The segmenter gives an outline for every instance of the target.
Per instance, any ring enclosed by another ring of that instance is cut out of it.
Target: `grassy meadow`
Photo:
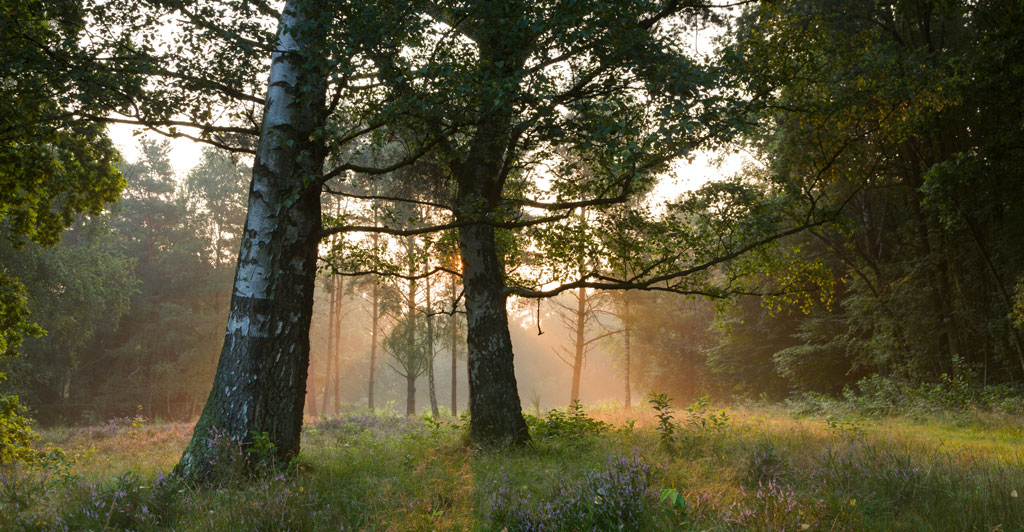
[[[186,485],[168,475],[191,435],[188,424],[150,424],[139,418],[116,420],[97,427],[44,430],[43,441],[68,453],[44,470],[3,469],[0,530],[205,530],[300,531],[575,530],[842,531],[941,530],[1024,531],[1024,420],[1016,416],[966,411],[918,417],[861,418],[853,415],[794,415],[794,408],[761,405],[720,410],[702,402],[677,410],[604,406],[556,411],[529,418],[535,443],[524,449],[479,449],[468,445],[459,419],[408,419],[394,415],[354,412],[334,418],[311,420],[304,429],[302,455],[284,470],[260,467],[260,447],[245,453],[232,441],[210,441],[220,447],[224,482],[202,488]]]

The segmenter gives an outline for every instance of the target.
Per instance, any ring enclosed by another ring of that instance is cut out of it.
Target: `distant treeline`
[[[577,340],[562,354],[573,369],[572,395],[588,377],[582,366],[587,348],[619,353],[623,388],[608,393],[660,391],[682,398],[709,395],[778,398],[805,391],[835,394],[866,379],[876,389],[895,383],[919,389],[923,383],[955,383],[1018,390],[1024,381],[1024,16],[1017,2],[850,4],[775,2],[750,7],[732,23],[720,66],[723,83],[750,96],[742,121],[730,122],[727,147],[752,154],[742,174],[696,194],[661,248],[667,257],[685,258],[701,249],[675,249],[677,241],[717,250],[722,243],[754,241],[770,221],[811,226],[744,252],[711,254],[703,295],[722,296],[717,302],[658,291],[627,291],[604,297],[576,289],[577,314],[566,321]],[[81,218],[53,248],[0,237],[0,274],[13,276],[26,286],[31,319],[48,332],[38,339],[25,340],[20,357],[3,359],[4,393],[18,393],[41,422],[99,422],[117,416],[188,418],[199,413],[217,366],[245,209],[248,169],[223,154],[209,150],[183,182],[171,173],[166,144],[145,143],[138,162],[121,165],[127,184],[121,200],[102,215]],[[456,244],[438,235],[358,245],[340,229],[323,245],[335,247],[338,270],[383,268],[382,249],[395,256],[390,272],[397,281],[329,281],[340,293],[326,311],[321,297],[315,322],[307,412],[333,413],[340,403],[372,404],[373,373],[362,357],[375,353],[382,385],[393,399],[404,390],[416,394],[416,378],[433,374],[422,356],[459,355],[462,323],[439,313],[459,309]],[[405,203],[424,208],[378,212],[377,205],[356,214],[373,224],[433,219],[429,168],[411,167],[388,178]],[[597,257],[568,253],[576,248],[563,243],[563,254],[550,261],[574,265],[591,278],[616,259],[613,252]],[[501,232],[503,257],[527,262],[543,254]],[[610,216],[598,207],[564,212],[566,228],[571,223],[589,231],[587,215]],[[362,198],[370,185],[353,176],[336,194]],[[432,256],[451,279],[431,281],[419,273]],[[355,300],[363,311],[372,292],[373,325],[367,330],[366,311],[346,318]],[[629,252],[642,259],[656,244],[629,239]],[[733,209],[709,228],[693,222]],[[325,209],[340,224],[352,213]],[[347,371],[361,382],[339,386]],[[529,398],[529,383],[520,383],[520,397]],[[706,293],[722,277],[722,292]],[[0,231],[14,231],[10,216]]]
[[[169,145],[146,142],[138,161],[120,166],[128,184],[120,200],[102,215],[82,219],[65,232],[58,246],[48,249],[29,242],[17,250],[5,239],[0,244],[0,261],[26,285],[31,318],[47,332],[41,338],[27,338],[21,348],[22,356],[3,360],[9,377],[7,389],[19,395],[41,423],[100,422],[110,418],[140,414],[150,417],[177,418],[197,415],[209,390],[223,334],[236,248],[244,215],[248,170],[222,154],[209,150],[184,181],[177,181],[168,160]]]

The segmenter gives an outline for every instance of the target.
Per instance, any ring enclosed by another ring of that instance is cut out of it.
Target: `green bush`
[[[772,441],[767,439],[763,439],[758,441],[755,447],[748,457],[746,463],[744,482],[749,486],[757,486],[768,483],[787,480],[790,475],[792,468],[790,462],[780,454]]]
[[[565,410],[551,409],[543,420],[532,416],[526,416],[533,433],[536,438],[543,441],[550,440],[558,440],[577,441],[585,437],[607,432],[611,427],[606,423],[595,420],[585,413],[577,399]]]
[[[27,409],[21,405],[18,397],[12,395],[0,396],[0,468],[8,467],[14,464],[33,464],[42,458],[45,453],[33,448],[32,444],[40,438],[32,428],[32,420],[27,415]]]
[[[40,439],[32,427],[32,419],[28,416],[25,408],[21,405],[17,396],[1,396],[0,401],[0,510],[11,507],[22,511],[31,506],[48,492],[69,479],[73,461],[62,449],[50,446],[40,449],[33,445]]]
[[[958,355],[952,362],[954,370],[950,373],[943,373],[936,382],[909,383],[896,378],[886,377],[876,374],[862,379],[852,388],[845,388],[840,398],[833,398],[817,393],[809,392],[787,400],[787,407],[794,416],[828,416],[834,418],[846,418],[857,415],[870,416],[893,415],[929,415],[948,412],[955,414],[976,410],[1016,414],[1024,412],[1024,394],[1019,386],[1008,385],[984,386],[975,369],[965,363]]]

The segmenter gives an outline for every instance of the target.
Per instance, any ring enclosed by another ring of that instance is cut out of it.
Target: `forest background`
[[[749,154],[747,166],[735,176],[719,176],[719,184],[740,183],[783,198],[796,217],[808,206],[837,212],[833,219],[764,247],[745,259],[742,272],[742,287],[716,301],[665,292],[606,292],[580,288],[539,303],[511,300],[518,380],[525,405],[540,409],[568,404],[572,399],[630,401],[629,395],[658,391],[686,399],[698,397],[783,399],[801,393],[872,395],[895,406],[907,394],[923,396],[934,387],[958,392],[947,400],[997,403],[1018,396],[1024,373],[1022,341],[1024,181],[1019,174],[1021,127],[1019,39],[1010,22],[1020,14],[997,3],[966,9],[932,7],[882,13],[848,5],[844,18],[826,6],[817,11],[765,7],[736,20],[717,54],[744,56],[742,81],[750,91],[772,86],[773,98],[760,108],[759,123],[720,148]],[[139,413],[151,418],[189,419],[197,415],[208,392],[223,335],[250,171],[242,158],[208,147],[184,177],[172,171],[168,144],[146,140],[134,161],[117,163],[126,184],[120,199],[98,214],[77,216],[58,242],[25,242],[8,223],[0,250],[4,273],[23,283],[31,319],[47,333],[24,341],[20,356],[3,359],[5,393],[18,395],[42,424],[80,424]],[[330,252],[326,247],[314,321],[307,412],[320,415],[373,405],[368,390],[379,386],[377,407],[390,402],[463,409],[450,384],[463,378],[464,317],[442,314],[447,293],[457,295],[447,308],[458,310],[458,280],[438,280],[428,302],[424,284],[370,275],[331,277]],[[444,243],[443,239],[390,237],[384,246],[394,263]],[[367,214],[366,206],[327,195],[323,212]],[[428,340],[398,341],[399,328],[406,340],[429,334],[413,315],[438,324]],[[581,210],[564,223],[586,223],[588,214]],[[662,198],[648,190],[647,204],[656,209]],[[370,351],[376,352],[376,378],[370,375]],[[713,185],[684,197],[715,193]],[[415,387],[416,377],[434,384]]]

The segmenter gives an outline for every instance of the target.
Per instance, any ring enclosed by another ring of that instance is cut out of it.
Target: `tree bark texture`
[[[528,441],[529,435],[522,412],[514,371],[512,347],[507,318],[504,270],[498,259],[493,227],[484,224],[466,226],[460,229],[460,249],[462,254],[468,327],[467,334],[470,408],[470,433],[473,440],[481,443],[516,444]]]
[[[323,119],[326,76],[317,68],[306,68],[318,39],[308,33],[310,14],[299,9],[299,0],[288,0],[280,17],[277,51],[273,54],[260,140],[253,168],[246,221],[239,254],[224,342],[212,390],[176,471],[196,481],[208,480],[219,450],[209,444],[215,434],[250,443],[255,434],[264,432],[275,447],[276,459],[286,461],[298,454],[309,359],[309,328],[312,315],[317,253],[321,224],[320,179],[324,157],[324,148],[308,139]]]

